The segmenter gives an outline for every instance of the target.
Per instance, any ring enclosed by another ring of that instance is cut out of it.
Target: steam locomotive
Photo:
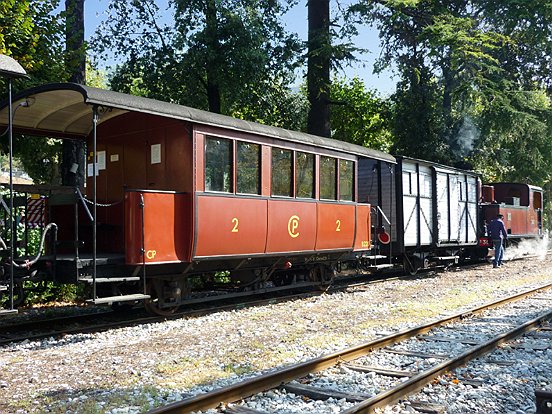
[[[4,203],[4,228],[0,245],[2,261],[0,280],[5,296],[11,296],[13,311],[25,296],[25,281],[47,280],[62,283],[83,283],[90,286],[90,303],[120,305],[143,301],[152,313],[169,314],[182,304],[194,301],[218,300],[218,295],[192,296],[196,292],[225,291],[226,297],[306,286],[328,286],[342,263],[353,261],[371,272],[402,264],[411,273],[436,264],[455,262],[470,255],[483,255],[487,248],[484,222],[497,212],[506,213],[508,230],[516,237],[542,237],[542,189],[517,183],[483,186],[477,173],[406,157],[399,157],[344,142],[249,122],[178,105],[75,84],[47,84],[21,92],[14,99],[13,127],[20,133],[85,141],[88,149],[85,188],[36,185],[13,185],[14,212]],[[40,250],[31,255],[24,242],[31,226],[41,231]],[[8,110],[6,103],[0,109],[0,123],[7,124]],[[17,236],[15,216],[25,230]]]

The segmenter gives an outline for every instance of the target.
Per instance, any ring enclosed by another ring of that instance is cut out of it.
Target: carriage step
[[[380,264],[378,265],[368,266],[367,269],[370,270],[379,270],[387,268],[391,268],[395,266],[392,264]]]
[[[95,281],[97,283],[116,283],[125,282],[138,281],[142,279],[139,277],[112,277],[110,278],[96,278]],[[89,277],[85,277],[87,278],[81,278],[80,281],[92,284],[94,283],[94,279]]]
[[[375,260],[379,259],[388,258],[388,256],[380,255],[365,255],[367,256],[362,256],[363,259]]]
[[[6,316],[13,315],[18,313],[18,310],[16,309],[0,309],[0,316]]]
[[[140,300],[149,299],[151,295],[139,294],[133,294],[129,295],[122,295],[107,297],[101,297],[94,299],[90,299],[85,302],[95,304],[104,304],[118,302],[138,301]]]
[[[0,285],[0,291],[7,291],[9,288],[9,286],[5,285]]]
[[[445,256],[435,257],[431,258],[431,260],[436,261],[455,261],[455,262],[461,257],[454,255],[452,256]]]

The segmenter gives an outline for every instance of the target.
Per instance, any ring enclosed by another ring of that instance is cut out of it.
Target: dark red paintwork
[[[191,241],[193,234],[191,215],[191,195],[179,193],[151,192],[132,191],[125,194],[125,230],[126,264],[142,264],[144,256],[147,264],[177,262],[189,262],[191,258]],[[145,251],[142,256],[142,247]],[[142,228],[142,215],[144,224]],[[141,236],[143,228],[144,237]]]

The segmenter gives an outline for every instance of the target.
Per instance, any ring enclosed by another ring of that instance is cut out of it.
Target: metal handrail
[[[383,211],[378,204],[377,206],[376,204],[376,207],[379,212],[384,219],[387,223],[387,224],[391,225],[391,223]]]
[[[76,186],[75,191],[81,201],[82,204],[91,222],[94,222],[94,218],[92,214],[88,208],[84,197],[81,192],[79,187],[77,187]]]

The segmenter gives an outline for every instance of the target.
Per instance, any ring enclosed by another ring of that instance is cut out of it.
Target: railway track
[[[36,319],[4,324],[0,325],[0,346],[25,341],[39,340],[64,335],[102,332],[111,329],[161,322],[166,320],[200,316],[209,313],[235,309],[242,307],[261,306],[266,304],[317,296],[326,293],[336,292],[352,288],[361,288],[372,284],[395,280],[406,280],[422,276],[420,274],[416,275],[404,274],[395,270],[385,274],[373,275],[361,274],[357,271],[349,276],[343,276],[325,290],[304,291],[288,294],[284,291],[274,292],[260,292],[247,296],[220,296],[218,300],[223,304],[216,304],[214,300],[207,302],[207,306],[201,306],[201,299],[194,299],[190,301],[187,307],[170,315],[160,316],[147,315],[141,307],[130,309],[124,312],[116,311],[104,311],[44,319]],[[468,264],[467,267],[478,266],[487,266],[480,264]],[[258,300],[258,296],[269,296]]]
[[[278,394],[293,398],[291,404],[302,405],[307,400],[324,400],[341,401],[341,414],[372,412],[377,408],[388,405],[420,389],[435,378],[493,350],[500,345],[512,340],[529,331],[534,330],[551,319],[552,283],[429,323],[383,337],[358,346],[284,368],[211,392],[194,396],[179,402],[152,410],[149,414],[198,412],[219,407],[217,412],[236,413],[256,413],[279,412],[258,408],[264,406],[262,401]],[[416,359],[417,370],[404,371],[393,367],[371,366],[366,362],[376,353],[408,356]],[[385,384],[385,390],[367,393],[362,391],[363,379],[367,376],[372,379],[381,377],[393,380],[380,381],[378,388]],[[450,352],[440,354],[429,352],[427,344],[450,343]],[[359,390],[355,390],[354,382],[360,383]],[[534,308],[542,309],[536,315]],[[501,319],[506,312],[508,320]]]
[[[118,311],[105,311],[46,319],[32,320],[0,325],[0,346],[27,340],[38,340],[63,335],[101,332],[112,329],[151,323],[155,323],[173,319],[195,317],[210,313],[231,310],[246,307],[258,306],[316,296],[359,286],[364,286],[389,280],[394,280],[399,277],[377,277],[362,281],[358,281],[353,284],[349,283],[338,283],[324,291],[318,290],[288,294],[281,294],[260,299],[252,295],[248,297],[220,298],[221,304],[213,304],[212,300],[208,306],[199,306],[201,302],[193,302],[190,307],[166,316],[153,316],[146,314],[143,308],[139,307],[122,312]],[[407,278],[412,276],[403,276]]]

